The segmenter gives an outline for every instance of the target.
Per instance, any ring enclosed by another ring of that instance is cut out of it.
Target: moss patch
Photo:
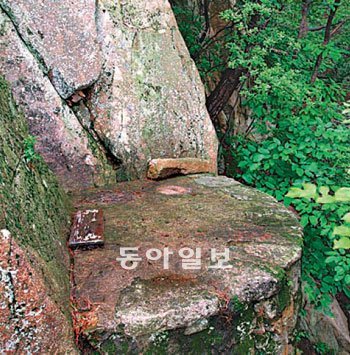
[[[68,226],[69,219],[66,198],[58,186],[56,179],[39,156],[31,151],[32,147],[27,143],[31,141],[24,116],[18,110],[13,99],[8,85],[4,78],[0,77],[0,108],[1,112],[0,123],[0,199],[1,203],[0,218],[0,228],[7,228],[23,248],[28,251],[31,257],[38,263],[53,298],[60,304],[68,304],[68,287],[69,283],[67,265],[68,257],[65,245],[65,230]]]

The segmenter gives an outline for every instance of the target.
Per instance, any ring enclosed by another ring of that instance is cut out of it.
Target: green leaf
[[[309,218],[311,225],[316,226],[317,226],[318,222],[318,218],[314,216],[310,216]]]
[[[350,202],[350,188],[343,187],[345,188],[343,188],[338,189],[335,193],[335,200],[341,202]]]
[[[303,215],[301,218],[300,223],[302,227],[305,227],[308,223],[308,215]]]
[[[304,174],[304,170],[300,168],[296,168],[296,171],[299,177],[302,177]]]
[[[326,258],[325,261],[328,265],[328,263],[336,262],[338,259],[338,257],[334,256],[330,256]]]
[[[316,185],[308,183],[304,183],[306,184],[303,184],[303,189],[298,188],[294,187],[290,188],[289,192],[286,195],[286,197],[297,198],[316,198],[317,196]]]
[[[333,249],[350,249],[350,238],[344,237],[340,238],[342,239],[336,240],[335,239],[334,244]]]
[[[316,201],[318,203],[324,204],[335,203],[336,201],[334,196],[329,195],[329,191],[330,191],[329,187],[325,186],[323,186],[319,189],[322,196],[317,198]]]
[[[342,280],[344,277],[344,275],[342,274],[337,274],[339,275],[335,275],[334,280],[334,281],[338,282]]]
[[[330,190],[329,187],[325,186],[323,186],[319,188],[320,192],[323,196],[328,195]]]
[[[329,195],[325,195],[321,197],[318,197],[316,200],[317,203],[324,204],[335,203],[336,201],[334,196]]]
[[[350,227],[343,225],[339,226],[337,226],[334,228],[333,235],[337,235],[341,236],[348,237],[350,236]]]
[[[346,223],[350,223],[350,212],[348,213],[344,216],[342,217],[342,221],[343,219]]]
[[[286,197],[295,198],[300,198],[301,196],[301,191],[303,191],[299,188],[291,187],[289,191],[286,195]]]

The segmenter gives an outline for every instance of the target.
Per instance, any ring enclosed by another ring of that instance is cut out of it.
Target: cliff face
[[[73,349],[72,332],[69,320],[68,255],[65,245],[65,231],[68,225],[68,210],[63,193],[58,187],[56,179],[39,156],[34,153],[31,141],[23,114],[19,113],[4,79],[0,76],[0,172],[0,294],[0,346],[1,350],[23,352],[37,349],[43,351],[62,351],[66,348]],[[62,336],[59,343],[53,341],[56,332]]]
[[[205,108],[203,88],[196,69],[179,32],[169,4],[165,1],[78,1],[49,2],[2,0],[1,30],[2,34],[0,45],[3,53],[0,64],[0,70],[10,83],[16,100],[23,109],[29,124],[30,132],[38,138],[37,148],[65,188],[71,190],[77,187],[99,185],[116,178],[113,168],[117,170],[117,180],[145,177],[147,164],[151,159],[189,157],[210,159],[212,172],[216,171],[216,136]]]

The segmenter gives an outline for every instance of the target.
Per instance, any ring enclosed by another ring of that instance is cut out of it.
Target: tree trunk
[[[303,0],[301,11],[302,18],[300,24],[299,28],[298,39],[305,37],[309,29],[308,26],[308,18],[309,8],[311,4],[312,1],[310,0]]]
[[[332,26],[335,15],[338,9],[340,4],[340,0],[336,0],[334,3],[333,7],[330,11],[327,21],[324,38],[323,45],[325,47],[327,46],[331,39],[332,35]],[[311,83],[313,83],[316,81],[323,59],[323,53],[321,52],[318,56],[315,64],[313,72],[311,78]]]
[[[241,67],[233,69],[227,68],[223,73],[219,82],[213,91],[209,96],[206,103],[209,114],[216,129],[219,129],[218,119],[217,121],[218,116],[236,89],[238,89],[242,75],[248,71]]]

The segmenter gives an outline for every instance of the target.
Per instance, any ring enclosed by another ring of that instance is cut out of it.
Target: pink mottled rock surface
[[[76,90],[90,86],[99,77],[102,63],[98,45],[95,18],[95,0],[78,0],[74,1],[64,0],[57,1],[53,0],[2,0],[1,5],[16,26],[18,32],[37,59],[43,64],[45,72],[49,74],[52,82],[59,94],[64,98],[71,96]]]
[[[50,1],[0,0],[2,29],[0,71],[11,84],[17,102],[24,111],[31,133],[38,138],[37,148],[65,188],[71,190],[78,187],[77,180],[81,180],[80,186],[100,185],[113,174],[111,164],[118,181],[142,178],[146,177],[148,161],[161,158],[196,158],[208,161],[207,172],[216,173],[217,141],[215,131],[206,109],[204,89],[195,65],[178,30],[175,19],[168,1],[159,0],[103,1]]]
[[[243,338],[248,334],[264,334],[266,339],[273,336],[276,355],[291,348],[287,337],[294,330],[298,309],[297,295],[299,286],[299,262],[301,255],[301,230],[294,215],[271,197],[225,177],[198,175],[158,181],[135,181],[107,189],[87,190],[75,196],[76,209],[99,208],[104,209],[105,223],[105,247],[93,250],[78,250],[74,252],[74,280],[73,296],[80,319],[87,318],[89,327],[81,327],[80,338],[102,346],[113,345],[117,354],[122,349],[144,351],[156,343],[157,334],[168,333],[165,353],[186,353],[193,350],[196,333],[198,337],[203,337],[203,345],[206,352],[222,353],[223,349],[231,353],[239,346],[239,336]],[[179,251],[183,247],[201,248],[201,263],[198,269],[183,269]],[[134,269],[126,270],[118,260],[121,256],[121,247],[137,248],[138,266]],[[147,251],[150,247],[164,251],[167,247],[171,252],[168,269],[163,267],[163,258],[156,261],[147,259]],[[229,249],[229,268],[212,268],[219,257],[211,259],[213,248],[222,253],[225,247]],[[247,324],[228,320],[223,315],[239,320],[236,307],[242,307],[245,317],[254,304],[256,308]],[[221,341],[215,344],[207,340],[213,332],[221,335]],[[258,347],[263,340],[252,336],[252,346]],[[245,335],[239,335],[240,328],[245,327]],[[104,204],[107,194],[112,202]]]
[[[194,158],[207,159],[210,164],[210,172],[216,172],[217,141],[215,131],[206,110],[204,90],[200,77],[177,27],[175,19],[168,1],[152,0],[134,0],[117,2],[109,0],[98,3],[97,11],[98,37],[105,62],[104,71],[91,94],[90,106],[95,130],[114,155],[121,160],[123,175],[132,179],[146,176],[148,162],[152,159],[165,158]]]
[[[0,40],[0,72],[10,84],[15,100],[23,112],[29,127],[30,134],[37,138],[36,149],[42,156],[58,178],[62,186],[69,190],[78,187],[90,186],[103,181],[104,169],[103,158],[99,159],[100,155],[96,154],[97,149],[88,138],[88,134],[81,125],[73,112],[56,92],[49,79],[43,72],[40,64],[24,44],[10,20],[4,14],[0,13],[0,23],[3,31]],[[64,56],[60,59],[64,62]]]
[[[60,309],[51,299],[43,281],[43,277],[38,270],[34,256],[29,259],[24,251],[18,245],[7,230],[0,230],[0,350],[9,354],[40,353],[77,353],[74,346],[71,325],[68,319],[62,313]]]

